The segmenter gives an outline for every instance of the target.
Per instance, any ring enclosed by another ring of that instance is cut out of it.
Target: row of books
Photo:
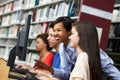
[[[110,37],[115,37],[114,31],[115,25],[110,25],[109,36]]]
[[[25,62],[27,64],[33,66],[35,62],[34,60],[38,60],[39,58],[39,54],[36,52],[31,52],[27,53],[27,56]],[[1,47],[0,48],[0,58],[2,58],[6,60],[8,60],[10,52],[12,49],[12,47],[3,47],[5,48]],[[16,61],[19,60],[19,59],[16,55]]]
[[[39,58],[39,54],[36,52],[29,52],[27,55],[25,62],[29,65],[34,66],[35,62],[35,60],[38,60]]]
[[[0,49],[2,46],[2,49],[7,47],[12,48],[17,44],[17,42],[14,38],[13,40],[11,39],[6,40],[8,39],[0,39]],[[28,51],[36,51],[36,40],[29,40],[27,46]]]
[[[119,22],[120,20],[120,10],[116,9],[113,10],[112,22]]]
[[[120,45],[119,47],[120,43],[120,24],[113,24],[110,26],[109,37],[108,43],[108,47],[107,51],[118,52],[120,51]]]
[[[10,40],[6,41],[6,43],[4,43],[5,46],[6,44],[12,45],[11,47],[9,46],[6,47],[4,46],[3,47],[1,46],[1,42],[3,42],[3,41],[0,41],[0,57],[5,59],[5,60],[8,60],[9,55],[12,48],[16,45],[16,41],[13,42],[12,40],[11,41]],[[39,54],[36,52],[36,50],[34,50],[34,51],[32,50],[32,52],[31,51],[29,51],[29,48],[27,52],[26,63],[27,63],[31,65],[32,64],[36,63],[34,61],[35,59],[39,59]],[[30,44],[30,47],[32,47],[32,48],[35,47],[35,40],[32,41],[32,43]],[[4,41],[5,42],[5,41]],[[34,44],[33,43],[34,43]]]
[[[13,48],[7,47],[5,48],[0,48],[0,57],[6,60],[8,60],[8,59],[10,52],[10,50]]]
[[[12,11],[20,10],[20,9],[24,8],[25,9],[39,5],[43,4],[47,4],[45,3],[48,2],[46,3],[51,2],[55,0],[15,0],[11,2],[3,5],[1,6],[0,7],[0,15],[11,12]]]
[[[2,47],[3,48],[8,47],[13,48],[17,43],[17,42],[14,38],[13,40],[11,39],[6,40],[8,39],[0,39],[0,49]],[[36,40],[29,40],[27,46],[28,50],[31,51],[36,51]]]
[[[20,24],[25,23],[25,19],[26,17],[25,16],[29,13],[27,12],[28,13],[23,13],[23,11],[18,11],[14,13],[9,15],[1,16],[0,19],[0,26],[4,26],[2,27],[14,24]]]
[[[14,26],[2,28],[0,28],[0,37],[17,37],[17,33],[18,33],[19,26],[14,25]]]
[[[39,58],[39,53],[35,52],[29,52],[28,54],[27,52],[27,56],[25,62],[25,63],[29,65],[34,66],[35,62],[35,60],[38,60]],[[12,48],[8,47],[4,48],[0,47],[0,58],[2,58],[6,60],[8,60],[9,55]],[[16,61],[20,60],[19,59],[18,60],[16,56]]]
[[[109,40],[108,44],[107,51],[119,53],[120,51],[120,45],[119,47],[120,43],[120,40],[116,40],[110,39],[112,40]]]
[[[0,39],[0,46],[4,47],[8,46],[6,47],[14,47],[16,44],[16,40],[14,38],[13,40],[11,39],[6,40],[8,39]]]
[[[58,17],[63,16],[78,16],[79,10],[78,12],[79,8],[78,10],[79,7],[76,6],[79,6],[75,4],[75,6],[72,5],[76,2],[68,3],[64,2],[62,3],[54,4],[52,5],[43,7],[35,10],[25,11],[21,10],[8,15],[2,16],[0,18],[0,24],[1,26],[5,26],[18,23],[21,24],[25,24],[25,19],[27,14],[30,13],[32,14],[32,22],[36,22],[48,20],[53,20]]]
[[[47,22],[43,22],[43,23],[35,25],[31,25],[30,28],[29,37],[36,37],[38,34],[45,33],[48,31],[49,25],[51,23]]]
[[[15,25],[8,27],[4,27],[0,28],[0,38],[5,37],[12,37],[10,38],[14,37],[17,37],[19,31],[24,27],[25,27],[25,25],[21,26],[22,25],[18,26],[20,25]],[[29,38],[33,38],[34,36],[34,38],[39,34],[47,32],[49,24],[49,22],[43,22],[45,23],[38,24],[34,24],[30,25]]]
[[[110,26],[109,37],[120,37],[120,24],[113,24]]]
[[[12,10],[13,12],[13,3],[10,3],[3,6],[0,6],[0,15],[11,12]]]

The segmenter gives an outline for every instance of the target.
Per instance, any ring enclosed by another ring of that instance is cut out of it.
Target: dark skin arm
[[[54,74],[54,71],[52,67],[47,65],[40,61],[36,60],[35,59],[36,63],[34,67],[36,69],[40,69],[47,70],[52,74]]]

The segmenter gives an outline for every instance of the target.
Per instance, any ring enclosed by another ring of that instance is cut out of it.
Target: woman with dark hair
[[[42,62],[49,66],[52,66],[54,57],[54,54],[51,52],[50,52],[52,48],[49,47],[48,40],[47,41],[48,34],[46,34],[42,33],[44,34],[39,34],[36,38],[36,49],[39,53],[40,55],[39,59],[35,65],[34,66],[34,67],[29,66],[24,64],[19,64],[15,67],[17,68],[21,68],[26,69],[30,71],[35,70],[33,69],[38,69],[39,67],[39,62]]]
[[[49,47],[49,43],[47,39],[48,35],[49,34],[39,34],[36,38],[36,49],[40,54],[39,62],[40,61],[41,61],[47,65],[50,66],[52,66],[53,62],[54,54],[50,52],[50,51],[53,49]]]
[[[70,45],[72,48],[76,48],[78,54],[76,64],[75,62],[75,66],[71,73],[70,78],[70,80],[101,80],[101,69],[100,54],[99,47],[98,36],[96,28],[91,22],[87,21],[82,21],[74,23],[72,29],[72,33],[70,37],[69,36],[70,41]]]

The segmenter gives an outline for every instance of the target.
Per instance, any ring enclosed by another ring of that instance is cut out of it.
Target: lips
[[[60,36],[58,35],[56,35],[55,38],[57,41],[60,40]]]
[[[49,43],[50,44],[51,44],[50,40]]]

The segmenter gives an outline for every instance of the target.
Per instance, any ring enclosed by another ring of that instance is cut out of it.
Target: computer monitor
[[[10,52],[9,58],[8,59],[7,66],[10,66],[10,69],[14,68],[15,63],[15,59],[17,55],[20,59],[21,60],[25,61],[26,58],[27,46],[29,34],[29,32],[31,21],[31,14],[28,14],[27,19],[26,17],[25,27],[26,28],[24,28],[18,33],[18,37],[17,42],[15,46]]]

